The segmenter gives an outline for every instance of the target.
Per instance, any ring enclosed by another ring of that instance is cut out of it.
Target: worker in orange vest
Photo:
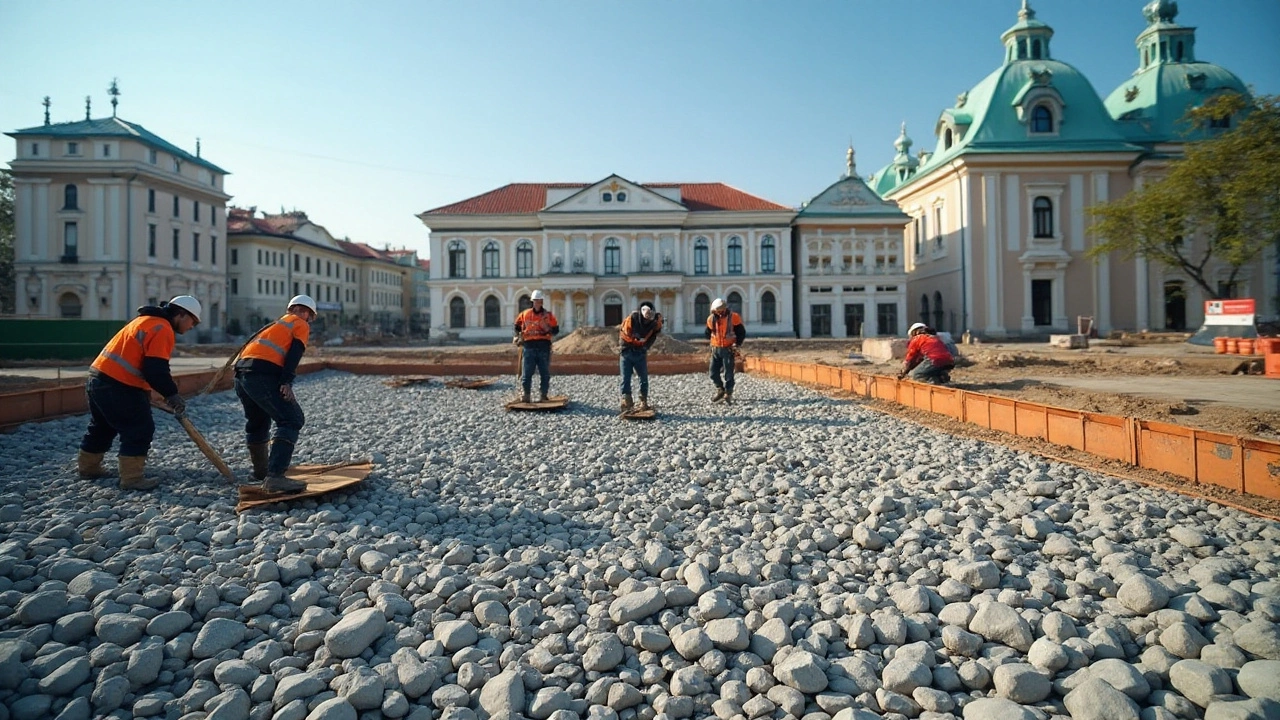
[[[638,310],[625,318],[619,327],[620,341],[620,389],[622,397],[621,408],[622,413],[630,412],[634,407],[631,378],[633,371],[639,379],[639,410],[646,411],[650,409],[648,402],[649,386],[649,374],[647,368],[647,354],[649,349],[656,341],[663,327],[663,319],[661,313],[656,313],[652,302],[646,300],[640,304]]]
[[[145,306],[138,309],[138,316],[118,332],[106,345],[92,364],[86,386],[91,418],[80,445],[77,464],[80,478],[95,479],[107,475],[101,463],[117,434],[120,439],[119,464],[119,486],[123,489],[148,490],[158,486],[158,480],[144,478],[146,459],[155,431],[150,405],[150,389],[157,391],[180,419],[185,416],[186,406],[173,379],[169,365],[176,337],[198,326],[203,309],[197,298],[181,294],[157,306]]]
[[[746,333],[741,316],[729,308],[723,299],[716,297],[711,306],[711,313],[706,322],[706,335],[712,349],[709,372],[711,378],[717,389],[711,402],[724,402],[731,405],[735,380],[736,348],[742,344],[746,337]],[[722,369],[724,380],[720,380]]]
[[[308,295],[297,295],[289,301],[285,315],[264,328],[243,348],[235,365],[235,390],[244,408],[246,440],[255,478],[265,491],[275,493],[297,493],[306,489],[306,483],[287,478],[284,474],[290,464],[305,417],[293,390],[296,371],[310,338],[310,324],[317,315],[317,303]],[[268,438],[273,420],[277,428],[268,450]]]
[[[513,344],[523,346],[521,375],[522,383],[522,394],[519,402],[530,403],[532,375],[535,370],[539,373],[540,385],[539,402],[547,402],[550,379],[550,365],[552,338],[559,333],[558,321],[552,312],[544,308],[544,293],[540,290],[534,290],[530,298],[533,307],[524,310],[517,316],[514,325]]]

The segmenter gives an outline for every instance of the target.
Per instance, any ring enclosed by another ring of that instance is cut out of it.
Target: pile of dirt
[[[620,347],[619,331],[617,327],[579,327],[564,337],[553,342],[554,353],[561,354],[611,355],[619,353]],[[700,352],[701,348],[664,334],[660,335],[649,351],[654,354],[671,355],[691,354]]]

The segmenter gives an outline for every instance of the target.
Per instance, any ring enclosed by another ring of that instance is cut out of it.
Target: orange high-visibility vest
[[[708,317],[707,327],[711,329],[710,344],[715,347],[733,347],[736,343],[736,338],[733,327],[743,324],[740,315],[730,310],[723,317],[713,313]]]
[[[150,388],[142,373],[143,358],[152,357],[169,360],[175,345],[175,333],[168,319],[154,316],[140,316],[129,323],[116,334],[102,350],[91,366],[100,373],[129,386],[144,390]]]
[[[518,315],[516,322],[521,328],[521,336],[524,341],[550,340],[552,336],[551,328],[558,325],[555,317],[550,310],[545,310],[541,313],[537,313],[531,308],[527,308]]]
[[[240,359],[261,359],[281,367],[285,366],[285,359],[293,340],[297,339],[306,345],[309,339],[309,324],[299,316],[288,313],[258,334],[240,354]]]
[[[623,321],[620,327],[620,339],[624,345],[642,349],[648,341],[650,337],[659,332],[663,326],[662,320],[656,316],[653,327],[648,334],[642,337],[636,335],[633,330],[632,321],[634,314],[626,316]]]

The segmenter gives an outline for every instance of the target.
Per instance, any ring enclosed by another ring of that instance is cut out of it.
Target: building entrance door
[[[1031,284],[1031,297],[1033,321],[1035,326],[1048,326],[1052,324],[1052,280],[1046,280],[1032,279]]]
[[[619,303],[606,303],[604,307],[604,325],[610,327],[620,325],[622,321],[622,305]]]
[[[847,337],[862,337],[866,313],[864,304],[860,303],[844,304],[844,314],[845,332]]]

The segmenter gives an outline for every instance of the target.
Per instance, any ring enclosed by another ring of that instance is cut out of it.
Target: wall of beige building
[[[908,316],[906,261],[904,250],[904,230],[900,223],[866,219],[857,221],[833,220],[821,223],[810,220],[797,223],[798,285],[797,305],[800,309],[798,327],[800,337],[874,337],[878,335],[901,335],[912,320]]]

